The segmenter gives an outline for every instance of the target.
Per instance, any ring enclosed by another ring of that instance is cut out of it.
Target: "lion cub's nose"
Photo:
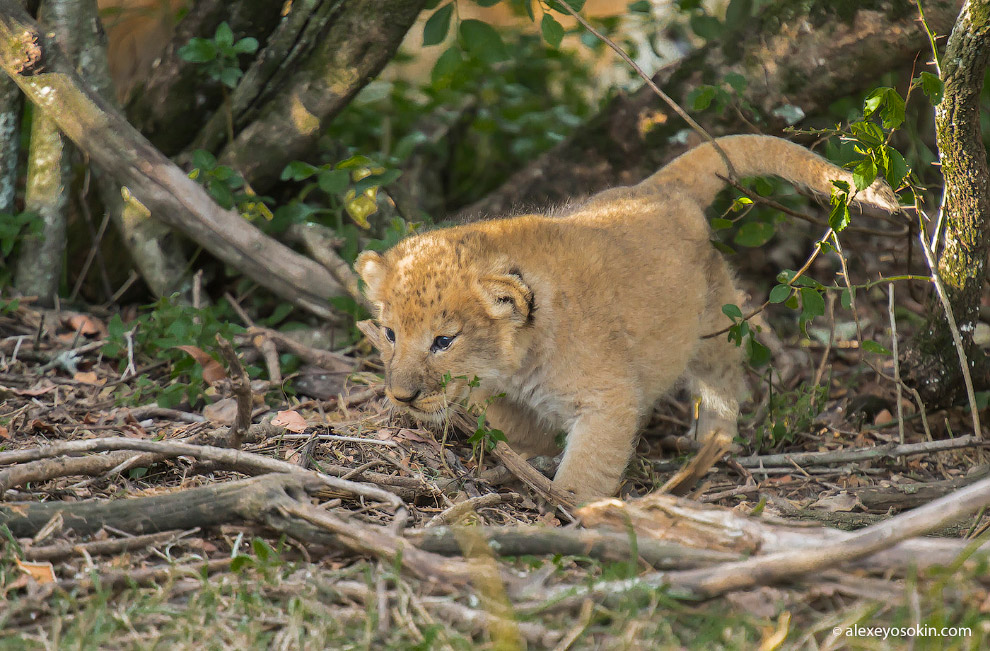
[[[403,395],[399,393],[394,390],[391,391],[391,398],[397,401],[405,403],[411,403],[421,394],[421,390],[417,389],[417,390],[410,394]]]

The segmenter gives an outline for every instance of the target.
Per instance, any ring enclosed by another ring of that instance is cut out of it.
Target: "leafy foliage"
[[[773,393],[771,385],[766,419],[756,427],[755,447],[759,450],[768,450],[792,441],[798,433],[811,431],[814,420],[823,409],[828,397],[828,386],[803,383],[791,391]]]
[[[194,37],[177,52],[183,60],[191,63],[202,64],[206,75],[211,79],[218,81],[228,88],[235,88],[243,75],[238,62],[238,57],[243,54],[254,54],[260,45],[254,37],[247,37],[235,41],[233,32],[225,21],[218,26],[212,39]]]
[[[158,394],[158,386],[146,378],[138,378],[139,391],[127,399],[133,403],[148,399],[150,394],[157,394],[158,405],[168,407],[175,406],[184,400],[194,404],[201,398],[206,387],[202,375],[202,368],[178,346],[192,346],[211,352],[216,346],[216,334],[230,339],[235,335],[244,332],[243,328],[230,322],[225,302],[213,307],[196,309],[190,306],[176,304],[173,299],[166,297],[146,307],[136,319],[126,324],[115,314],[108,323],[108,339],[102,350],[105,356],[120,360],[119,367],[122,372],[127,367],[129,354],[154,359],[164,359],[171,362],[173,383]],[[258,374],[259,369],[249,366],[246,371],[253,376]]]

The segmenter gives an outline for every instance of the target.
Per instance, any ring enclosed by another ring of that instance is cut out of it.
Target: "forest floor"
[[[5,648],[621,648],[954,648],[985,649],[990,639],[990,576],[985,555],[977,550],[990,527],[986,511],[938,528],[935,548],[919,540],[882,544],[885,554],[832,557],[847,531],[864,528],[963,488],[988,475],[984,447],[974,436],[966,408],[921,413],[909,394],[902,394],[903,441],[895,387],[865,365],[855,333],[833,310],[803,337],[787,314],[768,314],[781,336],[772,362],[783,377],[768,381],[765,371],[754,371],[739,444],[678,499],[651,496],[698,448],[683,436],[692,420],[683,395],[663,402],[642,439],[619,502],[555,507],[545,485],[515,468],[501,447],[489,451],[485,432],[458,421],[442,432],[420,428],[387,409],[378,384],[379,361],[366,346],[331,358],[337,374],[323,400],[256,385],[240,453],[226,448],[236,410],[237,370],[200,357],[200,373],[213,383],[203,408],[160,408],[153,398],[176,384],[172,364],[131,351],[107,355],[108,325],[103,313],[40,310],[23,301],[0,317],[0,647]],[[888,304],[882,288],[861,296],[858,316],[869,338],[890,344]],[[260,364],[272,345],[286,353],[284,341],[261,328],[233,338],[242,359]],[[896,311],[902,340],[922,312],[921,303],[899,288]],[[809,560],[781,569],[758,559],[788,552]],[[868,277],[884,256],[867,250],[856,253]],[[299,344],[289,352],[320,361],[320,351]],[[876,354],[873,365],[890,373],[891,357]]]

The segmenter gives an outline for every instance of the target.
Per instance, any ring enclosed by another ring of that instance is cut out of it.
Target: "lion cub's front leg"
[[[490,425],[504,433],[511,448],[517,453],[525,457],[545,455],[552,456],[559,452],[559,447],[556,443],[555,434],[544,426],[535,412],[529,407],[498,398],[487,407],[486,416]]]
[[[554,483],[564,489],[572,491],[582,501],[614,495],[617,491],[624,471],[633,453],[639,426],[638,410],[635,405],[618,404],[580,414],[569,431],[563,460],[555,476]]]

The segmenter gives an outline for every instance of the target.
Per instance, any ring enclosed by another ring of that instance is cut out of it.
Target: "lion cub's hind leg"
[[[743,363],[742,348],[729,341],[725,333],[711,338],[701,340],[695,356],[689,364],[686,372],[687,386],[693,398],[700,400],[698,415],[694,433],[697,440],[704,441],[718,433],[734,438],[738,432],[739,399],[743,392]],[[728,323],[721,309],[723,305],[731,303],[738,304],[740,299],[730,273],[721,257],[714,254],[708,274],[710,291],[707,305],[701,321],[701,336],[721,329]]]

